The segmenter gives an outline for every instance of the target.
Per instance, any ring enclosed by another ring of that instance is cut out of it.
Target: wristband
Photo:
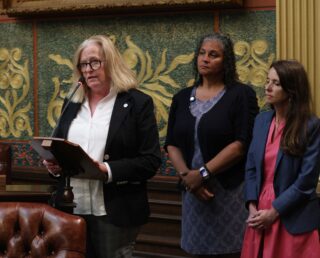
[[[210,178],[210,174],[205,165],[201,167],[200,166],[199,172],[202,177],[203,180],[205,181],[209,179]]]
[[[210,176],[213,175],[207,167],[205,163],[203,166],[207,171],[210,175]]]

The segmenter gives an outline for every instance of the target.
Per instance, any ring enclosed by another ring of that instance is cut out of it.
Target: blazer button
[[[110,156],[107,154],[104,155],[104,160],[109,160]]]

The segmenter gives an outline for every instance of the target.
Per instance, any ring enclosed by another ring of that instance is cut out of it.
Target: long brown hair
[[[308,141],[306,132],[307,128],[307,123],[312,114],[311,107],[311,96],[309,83],[307,74],[302,64],[295,60],[280,60],[274,62],[270,67],[275,69],[279,77],[280,83],[282,88],[289,95],[289,102],[286,117],[286,122],[281,143],[281,147],[284,151],[284,152],[292,155],[299,156],[303,154],[305,150]]]

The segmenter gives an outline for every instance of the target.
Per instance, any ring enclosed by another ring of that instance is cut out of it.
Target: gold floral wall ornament
[[[165,48],[161,54],[160,62],[154,69],[152,57],[148,51],[144,51],[135,44],[134,44],[129,35],[125,39],[127,47],[122,54],[126,62],[136,75],[139,85],[139,89],[152,97],[155,105],[157,122],[158,122],[159,132],[160,138],[165,137],[166,133],[166,128],[168,117],[168,110],[171,104],[173,93],[183,87],[174,80],[170,74],[172,72],[180,65],[189,64],[193,59],[194,53],[184,55],[180,55],[174,58],[171,63],[167,64],[167,49]],[[71,79],[61,80],[57,77],[53,77],[54,89],[53,94],[49,102],[47,113],[47,119],[51,127],[54,127],[62,106],[63,100],[67,93],[60,90],[61,84],[71,84]],[[48,57],[59,65],[66,65],[72,72],[72,64],[70,60],[63,58],[59,55],[52,54]],[[109,36],[115,44],[116,38],[113,36]],[[187,84],[188,86],[194,81],[190,80]]]
[[[56,126],[56,121],[60,115],[63,102],[63,100],[67,95],[68,91],[63,91],[65,90],[61,89],[61,85],[64,84],[70,85],[72,84],[72,80],[71,78],[67,79],[63,79],[60,81],[59,77],[54,76],[52,79],[53,84],[54,88],[53,93],[51,97],[48,105],[47,114],[47,120],[49,124],[52,128]],[[73,66],[72,62],[68,59],[64,58],[59,55],[50,54],[48,57],[59,65],[64,65],[72,71],[73,70]]]
[[[267,76],[269,68],[275,57],[275,54],[273,53],[266,57],[268,48],[268,43],[264,40],[255,40],[250,44],[244,41],[239,41],[235,43],[234,48],[235,54],[240,58],[236,63],[237,70],[239,77],[240,81],[247,83],[259,88],[263,88],[266,81]],[[263,106],[264,102],[263,97],[258,95],[259,106]]]
[[[32,136],[32,130],[30,124],[29,112],[31,108],[31,102],[25,102],[30,89],[30,81],[28,67],[28,60],[25,60],[22,65],[18,62],[22,62],[22,50],[18,48],[14,48],[10,50],[4,48],[0,48],[0,137],[7,137],[12,136],[16,138],[21,137],[22,133],[26,132],[28,136]]]
[[[172,96],[173,96],[172,91],[169,91],[168,88],[175,89],[175,91],[182,88],[170,75],[179,65],[189,64],[194,59],[194,53],[176,56],[171,63],[167,65],[167,49],[165,48],[162,53],[160,62],[156,67],[154,71],[152,58],[148,51],[144,52],[136,45],[131,40],[130,36],[127,36],[125,40],[128,47],[123,54],[124,59],[129,66],[136,74],[139,85],[139,89],[152,97],[156,108],[156,116],[158,123],[160,138],[165,137],[166,133],[166,128],[168,117],[168,110],[171,104]]]

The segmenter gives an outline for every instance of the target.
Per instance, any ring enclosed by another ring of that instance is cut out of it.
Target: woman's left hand
[[[250,217],[247,221],[249,227],[251,227],[255,229],[265,229],[271,226],[278,217],[279,215],[279,213],[272,207],[271,209],[259,210],[257,212],[254,216]]]
[[[108,174],[108,169],[106,165],[102,162],[97,161],[95,160],[94,162],[96,166],[97,166],[102,173]]]
[[[196,190],[201,186],[202,182],[202,176],[200,175],[199,170],[191,170],[187,173],[182,175],[182,178],[181,176],[184,185],[186,186],[186,190],[190,191],[192,192]]]
[[[49,173],[55,177],[60,177],[61,175],[60,173],[62,172],[62,168],[61,168],[56,160],[43,160],[43,164],[47,169]]]

